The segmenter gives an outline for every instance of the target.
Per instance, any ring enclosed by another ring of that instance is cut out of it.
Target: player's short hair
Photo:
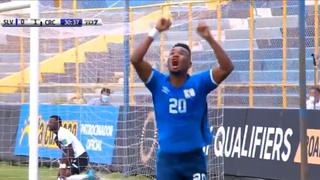
[[[56,115],[52,115],[51,114],[50,119],[52,118],[56,120],[57,121],[59,121],[59,124],[62,125],[62,120],[60,116]]]
[[[101,94],[105,93],[110,94],[111,92],[112,91],[108,88],[102,88],[101,90]]]
[[[320,92],[320,88],[316,86],[312,86],[308,89],[310,90],[314,90]]]
[[[183,43],[178,43],[174,45],[173,48],[177,47],[181,47],[187,50],[191,56],[191,51],[188,45]]]

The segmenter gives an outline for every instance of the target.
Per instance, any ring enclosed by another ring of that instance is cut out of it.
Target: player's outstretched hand
[[[200,22],[198,25],[197,29],[197,33],[203,38],[207,40],[210,38],[212,38],[210,30],[207,24],[203,22]]]
[[[172,24],[170,19],[168,19],[161,17],[163,18],[161,18],[157,21],[156,28],[159,32],[165,31],[165,30],[169,29],[169,28],[171,25]]]

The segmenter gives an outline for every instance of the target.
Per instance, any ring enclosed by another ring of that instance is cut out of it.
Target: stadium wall
[[[294,180],[299,179],[299,123],[299,111],[296,109],[235,109],[227,108],[224,112],[224,126],[219,128],[216,133],[216,137],[214,143],[215,148],[210,148],[211,155],[219,156],[223,155],[225,164],[224,169],[226,175],[271,179]],[[149,107],[136,106],[130,108],[130,112],[135,112],[128,114],[126,123],[124,120],[121,106],[119,109],[115,145],[112,157],[112,163],[107,166],[113,171],[118,171],[123,172],[129,170],[130,174],[140,174],[140,172],[151,172],[150,176],[155,174],[155,155],[157,144],[154,140],[157,138],[154,124],[153,109]],[[16,138],[20,116],[20,105],[1,105],[0,108],[4,110],[0,115],[0,122],[9,126],[1,126],[0,133],[1,140],[0,147],[0,160],[11,161],[16,161],[20,157],[14,155]],[[318,170],[320,163],[320,147],[319,143],[320,131],[320,111],[308,111],[307,125],[308,141],[308,156],[310,171],[310,180],[317,179],[320,175]]]

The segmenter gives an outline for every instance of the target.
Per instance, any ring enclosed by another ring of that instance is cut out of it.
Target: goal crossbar
[[[0,13],[8,11],[17,10],[21,9],[30,8],[31,4],[30,6],[30,2],[26,1],[12,1],[14,2],[1,3],[0,9]]]

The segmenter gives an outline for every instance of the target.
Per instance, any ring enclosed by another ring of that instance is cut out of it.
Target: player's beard
[[[170,71],[170,75],[177,77],[182,76],[184,73],[181,71]]]

